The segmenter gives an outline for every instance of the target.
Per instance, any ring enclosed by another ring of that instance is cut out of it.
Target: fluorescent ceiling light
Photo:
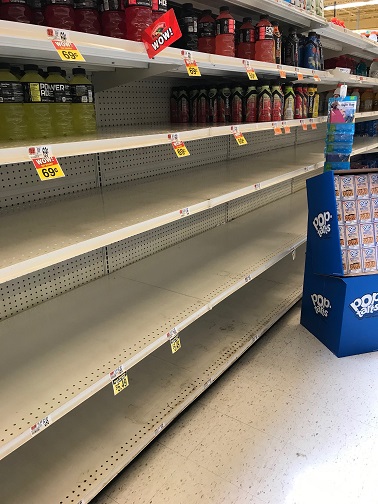
[[[330,5],[324,8],[325,11],[332,10],[336,7],[336,10],[341,9],[345,9],[356,8],[361,7],[378,5],[378,0],[371,0],[369,1],[362,1],[352,2],[346,3],[336,4],[336,6],[332,5]]]

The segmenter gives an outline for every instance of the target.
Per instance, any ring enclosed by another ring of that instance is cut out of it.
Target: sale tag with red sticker
[[[201,76],[201,74],[197,64],[191,52],[189,51],[183,50],[182,49],[181,54],[183,56],[187,71],[189,76],[197,76],[197,77]]]
[[[285,79],[286,77],[286,72],[287,71],[283,70],[282,65],[277,65],[277,69],[279,70],[280,76],[281,78]]]
[[[302,80],[304,79],[303,75],[300,71],[300,69],[296,67],[295,70],[297,74],[297,78],[298,80]]]
[[[178,22],[173,9],[170,9],[144,30],[142,34],[142,40],[145,46],[149,58],[153,58],[163,50],[181,37],[182,35]]]
[[[58,178],[64,177],[65,175],[56,157],[53,156],[51,146],[47,145],[40,146],[34,146],[28,148],[28,154],[36,169],[39,176],[42,181],[49,180],[54,180]]]
[[[231,126],[231,130],[233,134],[235,139],[239,146],[245,145],[248,143],[245,138],[243,134],[243,133],[240,132],[238,126]]]
[[[255,71],[252,67],[252,64],[250,60],[243,60],[243,63],[245,67],[249,80],[258,80],[258,78]]]
[[[51,40],[54,47],[63,61],[71,61],[75,62],[80,61],[85,61],[85,59],[77,48],[75,44],[70,41],[68,32],[59,29],[47,28],[47,35]]]
[[[172,146],[178,158],[183,157],[191,155],[190,154],[183,141],[181,141],[178,133],[174,133],[172,134],[168,134],[168,138],[171,140]]]
[[[282,126],[281,126],[276,123],[274,123],[273,126],[274,130],[274,134],[277,135],[281,135],[282,133]]]
[[[307,131],[308,127],[307,128],[307,123],[303,120],[300,121],[302,126],[303,131]]]

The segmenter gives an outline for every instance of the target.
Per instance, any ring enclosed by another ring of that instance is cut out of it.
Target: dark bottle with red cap
[[[184,3],[180,12],[178,21],[182,35],[181,39],[179,39],[179,46],[184,49],[191,51],[198,51],[198,27],[197,16],[193,8],[193,3]]]
[[[100,18],[102,34],[109,37],[120,38],[125,38],[125,17],[124,10],[122,4],[122,0],[102,0],[100,6]]]
[[[167,12],[167,0],[152,0],[152,22],[153,22],[160,18],[163,14]]]
[[[126,35],[126,39],[136,41],[141,41],[143,32],[152,22],[152,4],[151,0],[125,0],[124,4],[125,8]]]
[[[215,52],[216,23],[211,10],[204,10],[198,22],[198,51],[206,53],[214,54]]]
[[[100,18],[98,0],[74,0],[75,18],[75,24],[76,30],[86,33],[90,33],[99,35],[101,32]]]
[[[47,26],[69,30],[75,30],[75,15],[73,3],[73,0],[44,0],[43,5],[43,13],[45,20]]]
[[[255,58],[255,28],[252,23],[252,18],[248,17],[245,17],[241,26],[238,33],[237,57],[245,59],[254,60]]]
[[[44,25],[46,23],[45,22],[42,10],[42,1],[40,0],[29,0],[29,5],[31,9],[32,13],[32,24],[40,25]]]

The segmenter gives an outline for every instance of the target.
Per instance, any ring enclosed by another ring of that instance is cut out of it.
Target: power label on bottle
[[[70,42],[68,32],[61,30],[51,28],[47,28],[47,34],[48,38],[52,39],[51,41],[55,49],[63,61],[75,61],[73,62],[82,61],[86,61],[74,43]]]

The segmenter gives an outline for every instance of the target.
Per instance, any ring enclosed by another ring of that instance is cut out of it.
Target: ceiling
[[[337,9],[337,4],[347,3],[353,3],[361,0],[336,0],[336,17],[344,21],[346,27],[353,30],[358,29],[378,29],[378,5],[367,6],[355,8],[343,9]],[[333,10],[325,11],[325,16],[327,20],[330,20],[334,14]],[[335,2],[334,0],[324,0],[324,6],[333,6]]]

